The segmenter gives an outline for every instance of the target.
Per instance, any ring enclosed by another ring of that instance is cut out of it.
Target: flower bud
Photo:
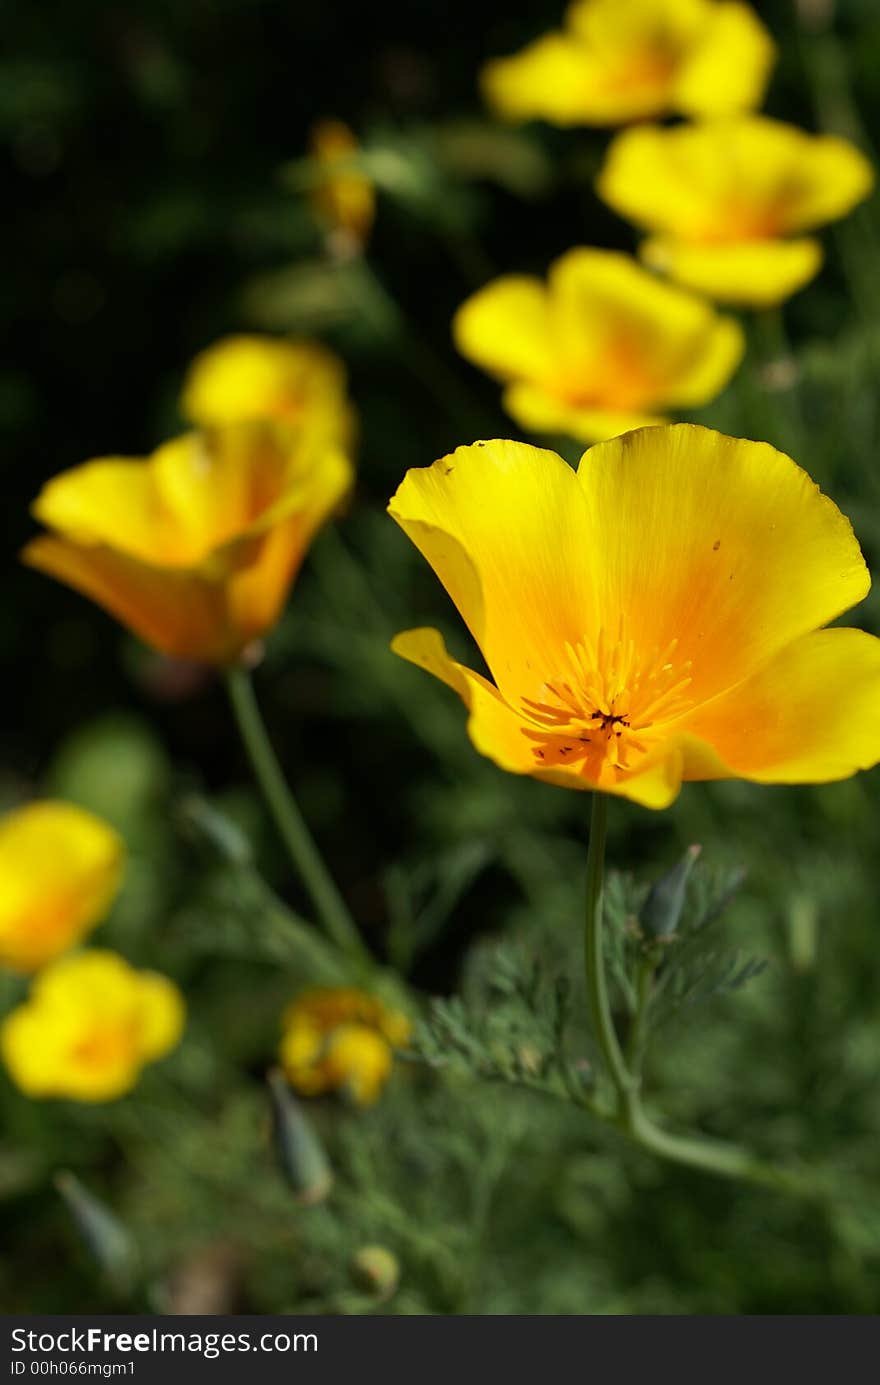
[[[679,924],[685,900],[687,883],[694,865],[701,851],[700,845],[692,845],[687,850],[681,860],[653,884],[640,910],[639,920],[643,933],[650,939],[668,938],[675,934]]]
[[[332,1187],[333,1173],[323,1147],[316,1132],[290,1088],[280,1069],[274,1069],[267,1075],[272,1103],[273,1125],[276,1150],[282,1170],[299,1203],[303,1205],[313,1205],[325,1199]]]
[[[136,1256],[134,1244],[128,1231],[107,1206],[86,1188],[74,1174],[67,1170],[55,1174],[54,1183],[65,1204],[83,1244],[102,1273],[113,1287],[124,1292],[130,1287]]]
[[[385,1247],[378,1245],[367,1245],[358,1250],[351,1260],[350,1269],[352,1278],[358,1287],[378,1299],[384,1301],[393,1295],[398,1285],[400,1276],[400,1265],[395,1255]]]

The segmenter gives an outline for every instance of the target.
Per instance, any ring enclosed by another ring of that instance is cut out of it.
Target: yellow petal
[[[298,423],[310,417],[321,419],[343,444],[349,440],[351,418],[346,400],[346,376],[342,361],[320,343],[304,340],[288,340],[252,335],[226,337],[196,356],[188,372],[181,399],[182,413],[201,428],[266,418]]]
[[[582,637],[584,612],[595,608],[590,546],[583,492],[573,472],[556,454],[519,443],[495,440],[461,448],[427,468],[408,471],[388,510],[429,562],[467,622],[502,692],[512,687],[518,696],[544,676],[548,648],[559,648]]]
[[[124,858],[124,844],[118,834],[99,818],[71,804],[44,800],[13,811],[0,818],[0,964],[31,972],[72,946],[105,917],[120,885]]]
[[[223,583],[207,581],[197,574],[153,567],[103,546],[78,546],[75,542],[47,535],[33,540],[22,553],[23,562],[57,579],[85,595],[124,624],[146,643],[170,656],[221,663],[231,660],[248,641],[230,627]]]
[[[526,774],[557,786],[584,791],[597,789],[629,799],[649,808],[660,809],[667,807],[678,796],[683,776],[685,737],[678,736],[659,748],[638,767],[638,771],[621,778],[605,777],[600,786],[577,768],[558,765],[551,768],[542,765],[534,735],[535,726],[516,713],[484,678],[451,659],[439,632],[428,627],[403,632],[395,637],[391,647],[396,654],[437,677],[459,695],[469,712],[468,734],[476,750],[504,770],[518,774]],[[696,741],[690,738],[692,760]]]
[[[731,2],[713,5],[701,37],[680,69],[675,82],[674,104],[677,110],[689,115],[718,116],[761,106],[776,54],[776,49],[771,37],[753,9],[747,4]]]
[[[185,1005],[180,990],[166,977],[155,972],[146,971],[138,973],[138,990],[137,1011],[139,1027],[138,1043],[141,1059],[146,1061],[160,1058],[172,1050],[178,1043],[183,1032],[185,1021]]]
[[[724,386],[738,363],[744,349],[743,331],[730,319],[719,318],[710,303],[648,274],[629,256],[612,252],[578,248],[565,253],[550,269],[549,286],[556,375],[547,376],[546,383],[568,401],[633,416],[649,415],[672,404],[693,405],[706,402]]]
[[[754,115],[667,127],[647,125],[623,132],[612,141],[596,185],[600,196],[617,211],[643,227],[676,240],[707,246],[767,240],[818,226],[842,216],[866,196],[874,180],[870,166],[855,147],[833,136],[816,136],[768,117]]]
[[[466,358],[503,379],[544,375],[552,368],[553,346],[551,339],[546,289],[539,279],[528,276],[508,275],[495,280],[469,298],[458,310],[453,321],[453,333],[456,346]]]
[[[777,306],[809,283],[821,268],[823,257],[822,244],[812,239],[748,241],[736,244],[700,245],[658,237],[642,243],[639,251],[645,262],[667,274],[689,288],[706,294],[721,302],[756,308]]]
[[[526,431],[538,433],[556,433],[589,443],[605,440],[631,430],[664,422],[663,417],[571,405],[537,385],[520,384],[510,386],[503,394],[504,409]]]
[[[371,181],[350,162],[360,149],[357,140],[349,127],[340,120],[323,120],[313,127],[310,138],[311,149],[318,165],[323,168],[326,176],[312,191],[312,202],[319,216],[333,228],[339,228],[350,233],[360,242],[366,241],[375,216],[375,197]]]
[[[766,444],[730,438],[696,425],[680,424],[642,430],[595,446],[584,455],[577,474],[589,506],[589,533],[599,550],[599,609],[606,639],[633,643],[641,653],[674,649],[667,659],[689,679],[686,697],[696,703],[735,685],[795,638],[830,621],[864,597],[871,581],[849,521],[792,460]]]
[[[745,681],[689,718],[689,729],[712,745],[736,776],[767,783],[819,783],[845,778],[880,761],[880,640],[859,630],[834,628],[805,635],[782,650]]]
[[[592,66],[582,46],[565,34],[549,33],[536,40],[514,56],[487,62],[481,73],[481,87],[486,102],[501,119],[513,122],[543,119],[563,127],[596,121],[615,123],[617,116],[613,109],[603,118],[596,110],[590,96]]]

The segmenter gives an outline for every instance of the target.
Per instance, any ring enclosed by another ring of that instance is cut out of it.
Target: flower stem
[[[589,1111],[617,1127],[620,1133],[633,1143],[665,1160],[709,1173],[809,1197],[823,1196],[823,1189],[812,1180],[792,1170],[779,1169],[756,1159],[747,1148],[721,1142],[671,1134],[656,1125],[644,1108],[641,1097],[641,1066],[647,1034],[646,1016],[654,970],[646,964],[639,976],[636,1014],[630,1037],[629,1059],[624,1055],[614,1024],[609,1000],[604,953],[603,916],[603,886],[607,815],[606,795],[595,791],[593,798],[587,865],[587,905],[585,939],[585,969],[588,1004],[594,1037],[605,1069],[616,1093],[616,1109],[610,1114],[591,1102]]]
[[[283,774],[267,733],[257,702],[249,670],[241,665],[228,669],[226,676],[227,688],[240,733],[257,780],[293,863],[309,895],[317,915],[329,936],[346,954],[363,962],[371,960],[359,934],[353,918],[323,861]]]

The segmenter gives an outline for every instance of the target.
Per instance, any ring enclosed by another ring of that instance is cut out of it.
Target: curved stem
[[[347,954],[361,961],[371,961],[350,912],[323,861],[281,769],[265,728],[255,695],[250,672],[241,665],[227,670],[226,679],[230,699],[242,739],[259,785],[292,861],[310,897],[317,915],[329,936]]]
[[[593,1031],[599,1052],[618,1099],[615,1114],[605,1113],[592,1102],[588,1105],[592,1113],[616,1126],[620,1133],[633,1143],[663,1159],[722,1177],[740,1180],[802,1196],[819,1197],[824,1191],[815,1181],[790,1170],[778,1169],[755,1158],[748,1149],[731,1144],[669,1133],[654,1123],[642,1105],[640,1071],[646,1037],[646,1017],[653,971],[647,964],[639,977],[637,1008],[628,1059],[624,1054],[615,1029],[608,995],[603,942],[603,887],[607,816],[607,800],[601,792],[594,792],[587,863],[587,906],[585,940],[585,968],[587,995]]]
[[[594,1037],[608,1073],[617,1092],[620,1109],[624,1109],[631,1084],[631,1080],[615,1029],[609,1003],[604,957],[603,910],[603,891],[607,817],[607,800],[603,793],[597,791],[593,793],[587,864],[587,900],[585,942],[585,971],[588,1002]]]

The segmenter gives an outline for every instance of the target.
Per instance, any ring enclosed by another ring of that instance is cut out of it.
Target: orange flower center
[[[586,777],[598,780],[605,771],[615,774],[633,769],[633,761],[647,754],[658,727],[679,717],[693,705],[688,693],[691,682],[691,662],[676,660],[677,639],[662,650],[655,649],[644,655],[622,634],[612,643],[601,630],[595,643],[585,638],[575,646],[565,645],[566,665],[559,675],[544,683],[538,699],[523,699],[523,713],[534,728],[524,733],[534,741],[535,760],[542,766],[580,765]]]

